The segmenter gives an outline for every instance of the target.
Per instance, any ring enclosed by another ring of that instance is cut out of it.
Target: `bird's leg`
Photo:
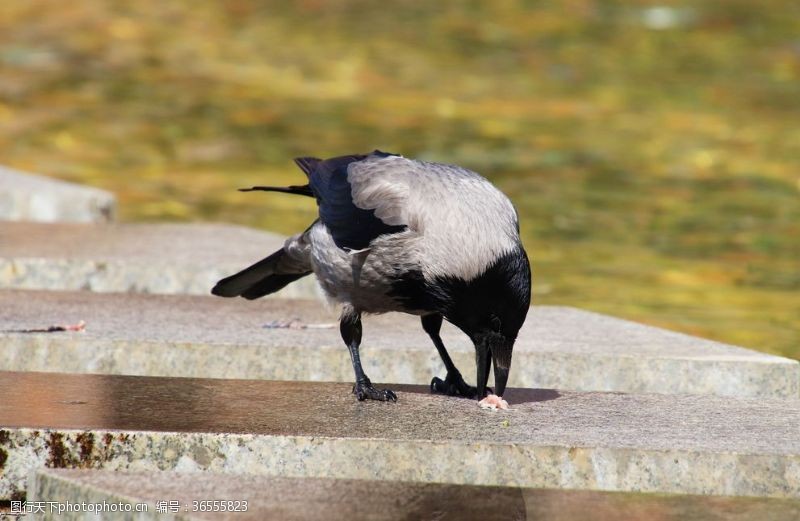
[[[396,401],[397,398],[394,392],[388,389],[379,390],[374,388],[369,379],[364,372],[360,361],[359,348],[362,336],[362,330],[360,313],[347,307],[343,312],[340,321],[340,329],[342,337],[348,348],[350,353],[352,365],[355,373],[356,381],[353,388],[353,392],[359,401],[370,399],[382,401]]]
[[[467,385],[461,374],[455,366],[448,353],[439,334],[443,319],[439,313],[421,316],[422,327],[432,340],[438,351],[445,365],[447,372],[446,378],[443,380],[435,376],[431,382],[431,391],[435,393],[446,394],[451,396],[460,395],[469,398],[474,398],[477,393],[477,388]]]

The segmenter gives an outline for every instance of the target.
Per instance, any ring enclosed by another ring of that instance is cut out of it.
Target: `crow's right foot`
[[[364,381],[356,382],[353,387],[353,392],[359,401],[363,401],[369,399],[381,401],[388,401],[397,402],[397,395],[392,391],[388,389],[384,389],[380,390],[373,387],[369,379],[365,379]]]
[[[477,394],[477,388],[466,384],[459,372],[453,373],[448,372],[445,380],[435,377],[432,379],[430,387],[432,393],[443,394],[453,396],[459,395],[468,398],[475,398]]]

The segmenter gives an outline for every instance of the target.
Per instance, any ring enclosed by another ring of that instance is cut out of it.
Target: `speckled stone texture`
[[[316,381],[353,381],[350,358],[338,332],[337,311],[318,302],[281,299],[253,301],[207,297],[0,290],[0,360],[6,370],[77,372],[116,374]],[[705,394],[752,397],[799,397],[800,375],[798,362],[570,308],[533,306],[516,344],[510,380],[511,386],[593,391],[653,392],[671,394]],[[445,377],[442,362],[416,317],[397,313],[365,317],[362,361],[367,374],[375,380],[428,385],[433,375]],[[463,333],[446,323],[442,335],[452,357],[468,381],[475,382],[474,348]],[[86,320],[86,332],[25,334],[7,331],[38,328]],[[265,324],[295,320],[311,329],[267,329]]]
[[[511,389],[506,395],[513,408],[505,413],[481,410],[473,400],[431,395],[423,386],[396,386],[398,403],[356,402],[348,384],[21,373],[0,373],[0,452],[3,462],[0,499],[22,495],[29,472],[42,467],[91,468],[138,471],[173,470],[184,472],[205,471],[291,477],[325,477],[481,485],[799,498],[800,494],[800,401],[790,400],[568,392]]]
[[[18,171],[0,165],[0,221],[73,222],[108,222],[113,220],[116,207],[116,198],[109,192],[102,190]]]
[[[98,504],[125,503],[131,510],[147,508],[147,513],[135,518],[142,521],[171,519],[258,520],[268,519],[286,521],[316,520],[337,521],[365,520],[371,521],[417,520],[460,521],[468,520],[593,521],[649,520],[670,521],[741,521],[788,520],[800,518],[800,500],[640,494],[399,482],[308,478],[285,478],[258,476],[225,476],[214,474],[181,474],[170,472],[121,472],[47,469],[37,472],[29,489],[29,501],[57,501],[63,509],[82,502]],[[178,513],[167,515],[157,513],[158,503],[171,500],[177,501]],[[83,519],[82,514],[56,514],[57,510],[42,517],[66,521]],[[209,502],[222,500],[239,512],[201,511],[222,507]],[[103,519],[125,519],[124,515],[105,512]]]
[[[232,225],[214,224],[110,224],[106,225],[74,224],[1,223],[0,233],[0,287],[60,290],[89,290],[97,292],[134,292],[164,294],[195,294],[208,295],[215,282],[248,266],[283,246],[285,238],[275,234]],[[306,277],[274,295],[280,297],[320,298],[321,292],[313,277]]]

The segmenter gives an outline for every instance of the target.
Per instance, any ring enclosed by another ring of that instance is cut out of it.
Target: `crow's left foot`
[[[435,377],[432,379],[430,387],[432,393],[445,394],[451,396],[459,395],[468,398],[475,398],[477,394],[477,388],[466,384],[459,372],[453,373],[448,372],[445,380]]]
[[[382,401],[388,401],[397,402],[397,395],[392,391],[388,389],[382,389],[380,390],[373,387],[369,379],[365,379],[364,381],[356,382],[353,387],[353,392],[359,401],[363,401],[368,399]]]

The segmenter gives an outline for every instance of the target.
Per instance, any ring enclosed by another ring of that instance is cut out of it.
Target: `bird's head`
[[[531,273],[527,255],[520,245],[516,250],[500,257],[480,276],[468,282],[459,284],[459,288],[452,293],[450,308],[446,314],[449,321],[464,331],[472,340],[476,350],[478,399],[485,395],[490,365],[494,370],[496,395],[502,396],[505,390],[510,368],[514,343],[527,315],[530,304]]]

